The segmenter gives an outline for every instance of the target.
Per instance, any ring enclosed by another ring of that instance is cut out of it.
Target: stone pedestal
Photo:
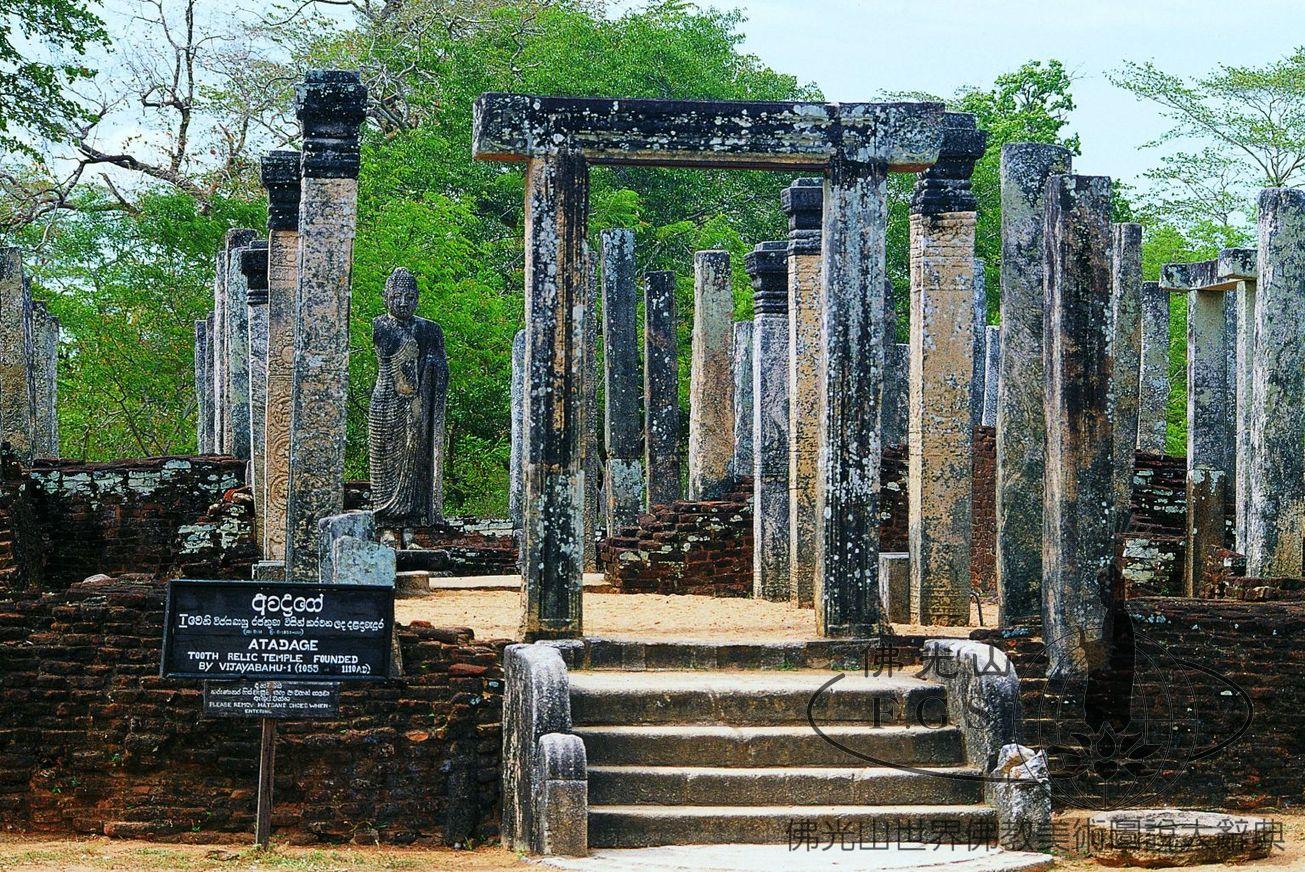
[[[732,333],[732,363],[734,430],[734,447],[731,469],[734,480],[753,474],[754,453],[753,415],[754,411],[753,372],[754,323],[750,321],[734,322]]]
[[[30,351],[33,344],[31,332],[31,301],[29,289],[24,276],[21,255],[17,247],[0,248],[0,443],[7,442],[16,455],[23,460],[30,460],[36,448],[34,431],[35,415],[32,374],[30,367]]]
[[[1170,308],[1169,291],[1160,287],[1159,282],[1143,282],[1141,291],[1140,320],[1141,349],[1140,354],[1137,450],[1157,454],[1165,453],[1167,426],[1166,412],[1171,390],[1169,375],[1170,330]]]
[[[681,498],[679,438],[678,364],[675,307],[675,277],[670,271],[658,271],[646,275],[644,345],[645,467],[647,478],[647,502],[649,506],[667,504]]]
[[[34,442],[36,455],[45,458],[59,458],[59,433],[57,375],[58,365],[58,347],[60,336],[60,321],[50,313],[45,301],[32,301],[32,355],[31,366],[34,400]]]
[[[690,395],[688,496],[690,500],[721,499],[732,487],[730,471],[734,443],[733,418],[732,343],[733,305],[732,274],[729,254],[725,251],[700,251],[695,253],[694,300]]]
[[[746,267],[754,288],[753,413],[754,452],[754,529],[753,594],[756,599],[787,601],[794,597],[790,587],[789,498],[789,390],[788,257],[786,241],[763,242],[747,255]]]
[[[249,352],[250,465],[251,477],[249,482],[255,505],[255,538],[261,545],[266,524],[266,464],[265,427],[267,403],[267,377],[269,344],[268,281],[268,250],[262,240],[256,240],[251,247],[243,249],[240,266],[247,285]]]
[[[823,311],[821,269],[821,233],[823,186],[819,178],[799,178],[781,193],[781,204],[789,218],[788,262],[789,362],[789,392],[790,575],[795,604],[812,606],[818,548],[817,497],[823,388],[822,373],[823,348],[821,334]]]
[[[1112,235],[1112,276],[1110,314],[1112,352],[1111,409],[1114,446],[1114,509],[1118,533],[1127,528],[1130,511],[1139,415],[1139,383],[1141,348],[1141,259],[1142,227],[1138,224],[1126,223],[1113,226]]]
[[[206,319],[194,321],[194,379],[197,411],[196,426],[196,454],[207,454],[212,452],[212,430],[213,422],[211,374],[211,362],[208,331],[209,321]]]
[[[1046,440],[1044,371],[1043,367],[1044,259],[1043,235],[1046,181],[1051,174],[1070,172],[1070,151],[1060,146],[1034,143],[1004,144],[1001,155],[1002,249],[1000,306],[1001,310],[1002,342],[996,429],[996,571],[1000,624],[1004,626],[1038,617],[1041,610],[1043,511]]]
[[[295,340],[287,494],[287,572],[290,579],[310,579],[318,577],[317,522],[342,510],[348,381],[351,259],[357,212],[358,129],[364,118],[366,91],[355,72],[310,71],[297,93],[297,114],[303,126],[302,178],[299,214]]]
[[[1246,521],[1247,574],[1254,576],[1299,576],[1302,571],[1302,550],[1305,539],[1305,459],[1302,455],[1305,433],[1305,313],[1305,191],[1293,189],[1265,189],[1259,197],[1259,279],[1256,292],[1251,429],[1250,490]]]
[[[605,486],[607,528],[610,533],[634,522],[644,503],[644,473],[642,459],[641,378],[636,324],[637,318],[634,233],[627,229],[610,229],[602,232],[601,270],[604,352],[605,435],[607,458]]]
[[[1046,200],[1046,314],[1044,337],[1046,449],[1043,563],[1043,632],[1049,657],[1048,679],[1079,679],[1106,665],[1110,632],[1114,540],[1113,439],[1110,414],[1111,346],[1108,326],[1111,288],[1110,178],[1056,174],[1048,181]]]
[[[998,403],[1001,348],[1001,327],[997,325],[984,326],[985,365],[984,402],[980,425],[987,427],[995,427]]]
[[[249,361],[248,285],[240,265],[243,250],[255,240],[255,231],[248,229],[229,230],[226,236],[226,260],[224,270],[225,287],[224,298],[224,383],[222,387],[224,399],[222,446],[224,453],[245,460],[250,460],[250,384]]]
[[[526,341],[526,331],[522,329],[515,334],[512,346],[510,399],[511,407],[509,477],[509,515],[514,529],[520,529],[523,521],[524,487],[525,391],[526,369],[525,365]]]

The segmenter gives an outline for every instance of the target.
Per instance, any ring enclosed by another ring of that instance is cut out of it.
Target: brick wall
[[[197,841],[252,831],[259,737],[257,721],[201,718],[200,683],[159,679],[164,584],[147,577],[126,577],[86,581],[59,592],[18,597],[0,593],[0,828],[33,832],[98,834]],[[489,839],[497,835],[501,699],[500,656],[504,642],[479,642],[468,629],[437,629],[420,622],[399,629],[404,678],[342,691],[340,721],[280,722],[273,822],[277,835],[301,842],[341,840],[452,843]]]
[[[419,567],[441,574],[453,576],[509,575],[518,573],[518,544],[510,522],[463,517],[446,519],[445,524],[412,530],[412,546],[436,553],[422,556],[429,562]],[[405,563],[404,552],[399,551],[399,562],[401,566]]]

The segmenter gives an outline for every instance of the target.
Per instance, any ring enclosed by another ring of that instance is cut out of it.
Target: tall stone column
[[[267,295],[268,301],[267,408],[264,424],[265,468],[263,546],[264,560],[284,563],[286,550],[287,510],[296,326],[301,316],[296,306],[298,267],[301,156],[297,151],[270,151],[262,160],[261,178],[268,197]]]
[[[209,382],[212,388],[213,432],[211,451],[216,454],[225,454],[227,450],[225,439],[226,427],[226,272],[227,261],[225,241],[214,258],[214,299],[213,310],[210,317],[209,344],[212,374]]]
[[[60,335],[60,320],[51,315],[45,301],[32,301],[32,327],[33,355],[31,365],[34,388],[34,437],[37,456],[53,459],[59,457],[59,434],[57,376],[58,364],[58,346]]]
[[[754,457],[753,413],[754,409],[753,376],[754,321],[741,321],[734,323],[732,331],[733,346],[732,361],[734,432],[734,449],[731,464],[731,475],[736,480],[753,475]]]
[[[241,270],[241,258],[243,250],[253,243],[256,233],[248,228],[228,231],[226,241],[224,328],[224,363],[225,383],[223,452],[244,460],[250,460],[250,406],[248,291],[247,280]]]
[[[880,415],[881,444],[885,446],[905,446],[908,441],[910,411],[910,343],[889,342],[884,345],[884,372]]]
[[[1259,196],[1259,277],[1256,293],[1251,427],[1250,494],[1246,523],[1247,574],[1253,576],[1299,576],[1302,571],[1302,549],[1305,542],[1305,460],[1301,454],[1305,439],[1305,348],[1305,200],[1305,190],[1269,188]]]
[[[746,268],[754,288],[753,365],[754,500],[753,504],[754,532],[753,586],[754,598],[786,602],[793,597],[790,587],[789,496],[789,402],[788,241],[762,242],[746,256]]]
[[[1006,626],[1038,617],[1041,611],[1043,513],[1046,436],[1043,354],[1045,192],[1047,179],[1054,173],[1070,172],[1070,151],[1057,145],[1030,143],[1004,144],[1001,155],[1002,255],[1000,300],[1002,339],[996,430],[996,533],[995,556],[1000,625]]]
[[[734,435],[733,424],[732,338],[733,308],[732,270],[728,251],[696,251],[694,259],[695,272],[690,394],[688,497],[692,500],[720,500],[731,488],[730,464],[733,454]]]
[[[35,422],[34,394],[29,351],[32,347],[30,290],[25,279],[20,250],[14,247],[0,248],[0,443],[7,442],[20,459],[30,460],[36,449],[34,426]]]
[[[601,288],[603,309],[605,424],[607,463],[605,472],[606,522],[609,533],[633,523],[643,507],[644,491],[641,408],[642,388],[637,335],[637,306],[635,268],[635,240],[633,231],[628,229],[608,229],[601,233]]]
[[[987,427],[995,427],[998,401],[1001,347],[1001,327],[997,325],[984,326],[985,368],[984,401],[981,425]]]
[[[522,329],[515,334],[512,346],[510,399],[511,407],[509,475],[509,514],[514,529],[521,529],[523,520],[524,488],[525,390],[526,370],[526,331]]]
[[[823,294],[821,275],[821,235],[823,184],[820,178],[800,178],[781,192],[781,204],[789,219],[788,261],[789,363],[789,389],[790,577],[794,603],[805,607],[813,604],[818,545],[817,496],[819,473],[820,430],[823,411],[822,344]]]
[[[1170,327],[1170,293],[1156,282],[1143,282],[1141,293],[1140,320],[1141,345],[1139,376],[1139,396],[1137,450],[1157,454],[1165,453],[1167,426],[1166,412],[1171,390],[1169,377]]]
[[[884,307],[887,165],[880,160],[861,161],[841,152],[831,156],[824,184],[822,270],[823,290],[822,421],[817,499],[818,547],[814,591],[818,632],[823,636],[868,637],[879,623],[879,494],[881,446],[878,428],[883,375]]]
[[[597,533],[606,529],[604,512],[600,512],[600,493],[604,474],[600,445],[598,394],[598,260],[586,242],[583,246],[584,310],[583,333],[583,405],[582,464],[584,475],[584,567],[587,572],[597,570]]]
[[[948,112],[939,161],[920,175],[911,204],[910,230],[911,250],[910,340],[909,488],[910,609],[912,622],[927,625],[965,625],[969,623],[971,578],[971,523],[972,519],[975,340],[978,313],[974,253],[976,206],[969,182],[974,163],[983,152],[987,135],[977,130],[973,116]]]
[[[219,412],[215,396],[215,344],[217,337],[216,322],[216,312],[210,311],[205,320],[205,357],[203,363],[203,383],[206,391],[205,406],[208,411],[203,427],[207,439],[201,453],[218,453],[217,440],[216,419]]]
[[[194,379],[197,408],[196,433],[196,453],[207,454],[212,452],[212,427],[213,423],[212,396],[212,388],[209,382],[211,370],[208,328],[210,323],[208,319],[194,321]]]
[[[986,359],[985,330],[987,323],[986,265],[983,258],[975,258],[973,268],[973,363],[970,398],[972,427],[981,426],[986,382]]]
[[[1043,565],[1043,633],[1048,652],[1048,679],[1080,678],[1106,665],[1110,632],[1114,530],[1113,440],[1110,411],[1111,343],[1108,329],[1111,286],[1110,178],[1056,174],[1047,182],[1045,248],[1047,257],[1044,344],[1046,447]]]
[[[261,547],[267,522],[266,505],[266,458],[265,429],[267,405],[269,336],[268,273],[268,250],[264,241],[258,240],[248,248],[243,249],[240,266],[247,284],[249,359],[250,458],[252,474],[250,484],[255,506],[255,536]]]
[[[588,167],[581,154],[564,149],[529,161],[526,170],[526,385],[523,618],[522,635],[527,639],[576,637],[582,633],[582,590],[584,549],[583,414],[586,274],[585,241],[588,218]]]
[[[680,498],[678,366],[675,307],[675,277],[671,271],[657,271],[646,275],[644,344],[645,465],[647,480],[647,498],[649,506],[667,504]]]
[[[1142,228],[1140,224],[1127,223],[1114,226],[1112,233],[1112,277],[1110,307],[1112,338],[1111,410],[1114,445],[1114,470],[1115,518],[1120,533],[1126,528],[1130,512],[1139,416],[1139,384],[1141,349],[1141,258]]]
[[[1256,249],[1223,249],[1218,258],[1218,280],[1233,283],[1234,287],[1229,293],[1235,316],[1234,391],[1236,414],[1234,453],[1235,511],[1234,523],[1236,547],[1244,553],[1250,497],[1250,463],[1254,449],[1251,439],[1254,390],[1253,369],[1256,329],[1255,325],[1258,272]]]
[[[357,210],[357,179],[359,168],[359,127],[364,119],[366,91],[355,72],[310,71],[297,93],[296,112],[303,126],[295,327],[287,508],[286,564],[289,579],[316,580],[319,572],[318,521],[343,511],[343,485],[349,350],[350,279]]]

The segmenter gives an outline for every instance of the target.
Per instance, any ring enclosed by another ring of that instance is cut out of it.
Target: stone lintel
[[[268,215],[267,226],[269,230],[282,230],[297,231],[301,182],[301,155],[298,151],[286,150],[275,150],[267,153],[261,161],[261,181],[267,193],[268,203]]]
[[[1256,280],[1258,276],[1257,255],[1255,249],[1229,248],[1221,250],[1217,258],[1198,262],[1165,264],[1161,269],[1160,286],[1168,291],[1183,292],[1195,290],[1204,291],[1222,291],[1235,290],[1240,282]]]
[[[836,151],[855,161],[886,163],[892,171],[918,171],[936,162],[944,128],[942,103],[838,103],[739,101],[704,101],[554,97],[488,92],[477,99],[473,111],[473,156],[483,160],[517,161],[555,151],[564,144],[580,150],[591,163],[823,171]]]

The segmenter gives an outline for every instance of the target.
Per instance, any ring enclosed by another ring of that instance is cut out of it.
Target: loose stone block
[[[984,328],[985,362],[984,404],[981,420],[982,426],[995,428],[998,402],[1001,348],[1001,327],[997,325],[989,325]]]
[[[789,368],[790,520],[790,573],[795,604],[812,606],[818,548],[817,495],[819,473],[820,429],[823,412],[822,345],[823,292],[821,273],[821,228],[824,186],[820,178],[800,178],[781,192],[781,206],[789,216],[788,295],[790,358]]]
[[[689,500],[719,499],[731,489],[730,463],[732,459],[734,438],[733,425],[732,337],[733,311],[732,273],[729,254],[725,251],[700,251],[695,253],[694,300],[690,393],[689,447]]]
[[[911,623],[911,587],[910,556],[909,552],[880,552],[881,611],[885,620],[894,623]]]
[[[241,269],[241,260],[244,249],[254,243],[255,231],[248,229],[229,230],[226,237],[225,298],[225,365],[225,400],[223,446],[224,453],[247,461],[251,459],[250,430],[251,422],[250,399],[248,281]]]
[[[971,387],[971,421],[973,427],[981,426],[986,382],[986,349],[984,332],[987,325],[986,261],[976,257],[973,268],[973,365]]]
[[[381,585],[396,583],[396,551],[392,548],[370,540],[343,535],[332,542],[332,584],[354,584]]]
[[[645,418],[645,461],[648,505],[663,505],[680,499],[678,368],[675,308],[675,280],[672,272],[658,271],[646,275],[645,302],[645,373],[644,392]]]
[[[754,458],[753,414],[754,410],[753,381],[753,369],[754,323],[750,321],[734,322],[732,333],[732,358],[734,433],[734,448],[731,466],[731,473],[735,480],[753,474]]]
[[[1048,679],[1079,679],[1106,665],[1110,636],[1114,534],[1114,448],[1110,414],[1111,348],[1109,313],[1111,286],[1110,178],[1055,174],[1047,183],[1045,244],[1047,256],[1044,367],[1046,375],[1046,477],[1043,554],[1043,631],[1049,656]]]
[[[1250,491],[1246,522],[1247,575],[1254,576],[1300,576],[1305,533],[1305,419],[1305,331],[1305,190],[1265,189],[1259,197],[1259,279],[1256,292],[1251,428]]]
[[[16,247],[0,248],[0,443],[6,442],[21,459],[30,460],[36,447],[34,430],[35,416],[33,388],[29,351],[32,347],[30,290],[24,276],[20,251]]]
[[[317,554],[320,571],[320,580],[324,583],[333,583],[336,575],[334,567],[335,542],[343,538],[350,538],[370,542],[376,539],[376,527],[374,515],[369,511],[350,511],[320,519],[317,526],[315,548]]]
[[[296,310],[288,484],[286,558],[289,578],[312,578],[318,575],[318,554],[314,547],[318,520],[342,510],[349,349],[350,277],[357,208],[358,130],[364,118],[366,90],[356,73],[311,70],[297,92],[297,114],[303,126]]]
[[[509,478],[509,513],[515,530],[522,527],[524,496],[525,382],[526,378],[526,331],[522,329],[515,334],[512,346],[511,379],[510,396],[511,408]]]
[[[637,319],[634,232],[628,229],[610,229],[602,232],[601,283],[603,313],[605,424],[607,461],[605,484],[607,529],[609,533],[634,522],[644,503],[641,406],[642,386],[636,325]]]
[[[789,568],[789,397],[788,248],[788,241],[763,242],[746,256],[746,268],[754,288],[754,378],[753,382],[754,484],[753,519],[754,527],[753,588],[754,598],[785,602],[793,598]]]
[[[1162,455],[1165,451],[1167,427],[1166,413],[1171,391],[1169,376],[1170,328],[1170,291],[1160,287],[1159,282],[1143,282],[1141,293],[1140,324],[1141,337],[1137,450]]]
[[[1114,226],[1112,236],[1112,282],[1110,316],[1112,335],[1111,409],[1114,446],[1114,512],[1119,533],[1128,527],[1139,416],[1139,384],[1141,349],[1141,257],[1142,227],[1138,224],[1126,223]]]
[[[196,436],[197,453],[202,454],[212,453],[212,428],[213,422],[212,399],[212,387],[208,380],[211,374],[211,370],[208,328],[209,320],[195,320],[194,325],[194,378],[197,407]]]
[[[263,240],[256,240],[250,247],[242,250],[240,266],[247,285],[249,353],[248,359],[250,427],[249,440],[252,477],[249,482],[255,503],[255,534],[261,545],[261,533],[266,524],[266,464],[265,425],[267,402],[267,365],[269,342],[268,307],[268,250]]]
[[[1033,143],[1004,144],[1001,155],[1002,255],[1000,300],[1002,339],[997,416],[996,502],[996,571],[1000,624],[1006,626],[1036,617],[1041,611],[1043,508],[1046,441],[1045,382],[1043,367],[1044,257],[1045,183],[1052,174],[1070,171],[1070,152],[1061,146]]]
[[[46,458],[59,458],[59,435],[57,373],[58,367],[58,345],[60,337],[60,320],[51,315],[45,301],[32,301],[32,353],[31,368],[34,390],[34,442],[37,455]]]
[[[1226,529],[1225,505],[1228,480],[1224,471],[1199,468],[1188,470],[1186,495],[1188,508],[1187,515],[1185,562],[1185,596],[1192,597],[1199,595],[1205,578],[1220,567],[1212,561],[1211,550],[1220,548],[1224,545]]]

